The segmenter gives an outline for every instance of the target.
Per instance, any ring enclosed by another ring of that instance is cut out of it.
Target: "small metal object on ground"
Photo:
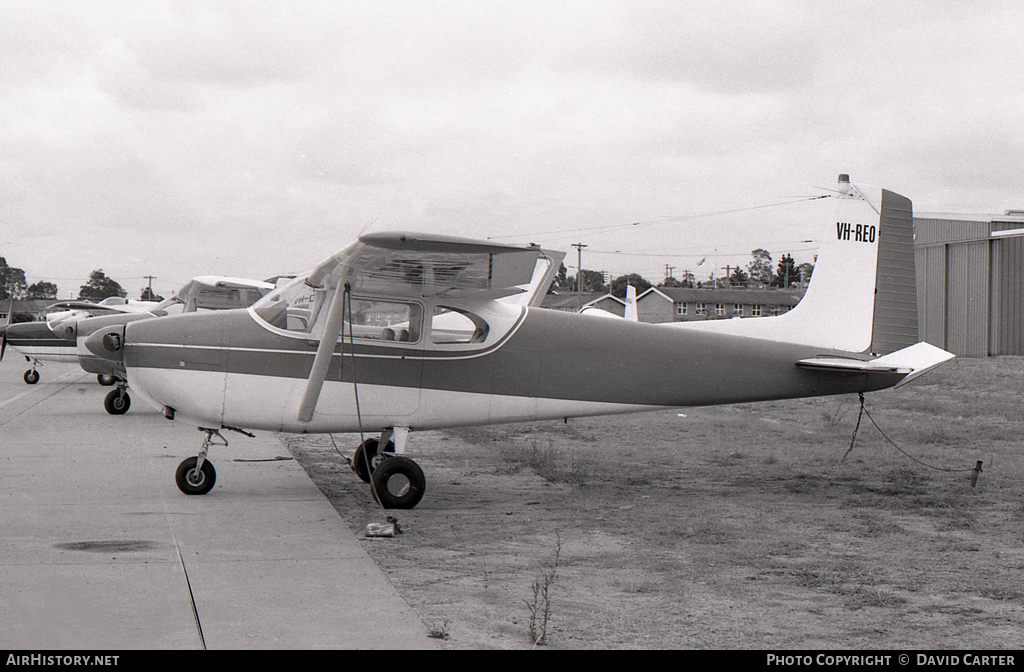
[[[370,537],[392,537],[403,532],[397,520],[391,516],[387,516],[388,523],[369,523],[366,527],[365,536]]]

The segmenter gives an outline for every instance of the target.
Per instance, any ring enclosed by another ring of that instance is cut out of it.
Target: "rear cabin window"
[[[460,344],[481,343],[485,341],[489,331],[489,324],[478,315],[465,311],[439,305],[431,319],[430,342],[437,344]]]

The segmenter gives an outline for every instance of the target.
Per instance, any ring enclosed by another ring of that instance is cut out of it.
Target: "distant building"
[[[803,290],[758,289],[744,288],[716,289],[698,289],[671,287],[652,287],[636,298],[639,321],[657,323],[678,321],[764,317],[783,314],[797,304],[802,296]]]
[[[619,317],[624,317],[625,313],[625,301],[609,293],[603,295],[584,304],[583,308],[597,308],[611,313]]]
[[[43,319],[45,315],[45,309],[58,301],[55,299],[22,299],[24,300],[4,301],[0,301],[0,324],[6,324],[10,313],[25,315],[29,315],[34,322]]]
[[[959,356],[980,357],[991,355],[1024,355],[1024,211],[1011,210],[1001,215],[938,214],[924,213],[915,215],[915,246],[919,326],[920,338]]]
[[[545,308],[570,312],[577,312],[587,304],[609,295],[601,292],[586,292],[578,293],[570,291],[566,291],[561,293],[549,293],[543,298],[542,307]]]

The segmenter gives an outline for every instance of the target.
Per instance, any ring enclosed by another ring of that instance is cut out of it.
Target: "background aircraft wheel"
[[[188,495],[205,495],[213,488],[216,478],[216,472],[211,462],[205,459],[201,469],[196,471],[197,457],[192,457],[183,461],[177,469],[175,478],[177,485],[182,492]]]
[[[103,386],[111,386],[115,384],[116,380],[113,375],[99,374],[97,376],[98,383]]]
[[[359,478],[366,483],[370,483],[370,475],[379,465],[383,457],[378,452],[379,440],[375,438],[368,438],[357,448],[353,457],[353,469]],[[394,453],[394,443],[390,440],[383,451],[386,453]],[[367,466],[367,459],[369,459],[369,469]]]
[[[130,407],[131,402],[130,397],[126,392],[122,395],[120,390],[116,389],[108,393],[104,401],[104,408],[109,414],[118,415],[126,413]]]
[[[411,509],[419,503],[425,493],[425,477],[419,465],[411,459],[401,456],[394,456],[382,460],[372,474],[373,490],[378,502],[386,509]]]
[[[35,369],[27,370],[23,376],[25,383],[32,385],[36,384],[39,381],[40,377],[39,373]]]

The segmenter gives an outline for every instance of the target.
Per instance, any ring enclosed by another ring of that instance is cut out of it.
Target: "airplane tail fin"
[[[627,284],[625,301],[624,318],[628,320],[636,322],[638,320],[636,288],[634,286]]]
[[[789,342],[843,351],[884,355],[918,343],[912,204],[906,197],[881,188],[849,183],[848,175],[840,175],[835,201],[835,215],[826,226],[811,280],[801,301],[789,312],[778,316],[746,319],[679,322],[675,326]]]

